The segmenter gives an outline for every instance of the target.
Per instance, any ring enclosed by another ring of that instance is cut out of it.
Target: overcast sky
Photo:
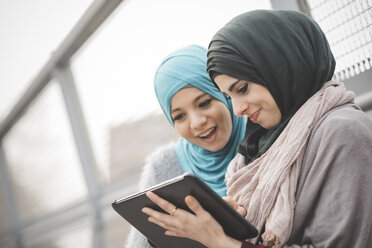
[[[206,47],[217,30],[234,17],[244,12],[255,9],[271,9],[270,0],[255,1],[251,0],[124,0],[109,18],[78,52],[70,63],[73,72],[92,143],[97,156],[98,164],[108,165],[110,130],[126,121],[142,117],[160,110],[153,89],[153,78],[157,67],[163,58],[176,49],[192,44],[198,44]],[[92,2],[91,0],[0,0],[0,121],[8,112],[63,40]],[[40,131],[47,132],[48,125],[56,129],[65,129],[68,123],[63,106],[63,102],[58,85],[54,84],[41,95],[44,100],[33,109],[29,118],[24,118],[22,133],[34,133],[31,138],[35,140],[34,126],[44,127]],[[14,148],[15,153],[19,148]]]
[[[11,0],[13,1],[0,0],[0,95],[0,118],[4,114],[19,96],[20,92],[27,86],[38,71],[46,62],[49,58],[51,53],[58,45],[91,2],[90,0],[65,0],[61,1],[53,0]]]
[[[104,72],[107,67],[111,73],[118,65],[117,70],[128,71],[127,77],[129,82],[139,82],[139,75],[131,72],[141,72],[141,79],[151,84],[154,70],[160,61],[165,55],[173,50],[188,44],[194,43],[206,46],[213,33],[226,22],[236,15],[254,8],[271,8],[269,1],[227,0],[157,0],[128,0],[123,2],[101,29],[96,33],[97,38],[92,39],[86,49],[82,49],[81,54],[73,63],[76,81],[89,80],[91,86],[96,85],[93,81],[103,75],[107,76],[105,81],[115,81],[114,76]],[[91,0],[14,0],[10,1],[0,0],[0,118],[4,116],[48,59],[91,3]],[[152,87],[141,88],[145,97],[154,100]],[[100,68],[101,74],[91,73],[96,66]],[[105,60],[106,68],[96,61]],[[143,61],[140,65],[138,59]],[[124,60],[123,57],[132,59]],[[146,61],[142,59],[145,55]]]

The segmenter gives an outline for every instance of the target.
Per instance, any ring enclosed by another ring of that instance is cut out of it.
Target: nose
[[[191,120],[190,125],[192,129],[198,130],[202,129],[207,122],[207,117],[204,115],[197,114],[193,114],[192,116],[191,114]]]
[[[232,98],[233,110],[234,114],[239,117],[246,115],[247,111],[248,107],[249,109],[249,104]]]

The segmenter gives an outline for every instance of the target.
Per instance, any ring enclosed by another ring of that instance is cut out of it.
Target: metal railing
[[[103,193],[100,189],[97,177],[97,167],[94,156],[92,151],[91,144],[86,125],[83,115],[70,66],[70,61],[74,55],[117,7],[123,0],[95,0],[86,11],[78,22],[32,81],[29,86],[0,124],[0,169],[2,185],[7,203],[8,214],[12,233],[0,235],[0,247],[4,243],[13,243],[20,248],[24,247],[27,241],[40,239],[67,225],[71,225],[72,220],[82,220],[89,217],[93,224],[92,246],[97,248],[103,247],[101,234],[103,202],[107,205]],[[2,145],[2,141],[4,137],[24,114],[32,103],[42,91],[54,78],[59,82],[65,101],[66,107],[78,152],[88,191],[88,198],[77,204],[34,220],[30,223],[24,223],[20,221],[16,212],[18,203],[14,196],[15,192],[15,188],[10,178],[7,163]],[[116,192],[104,192],[111,195]]]

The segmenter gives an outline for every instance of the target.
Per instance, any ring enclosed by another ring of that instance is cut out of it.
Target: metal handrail
[[[71,31],[56,50],[52,54],[50,58],[31,82],[28,88],[24,92],[19,99],[0,124],[0,141],[23,114],[37,96],[45,87],[52,78],[52,74],[57,66],[63,66],[68,63],[72,57],[101,25],[123,0],[95,0],[89,7]]]

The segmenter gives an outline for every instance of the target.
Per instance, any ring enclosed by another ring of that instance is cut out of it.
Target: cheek
[[[280,123],[282,116],[279,108],[274,100],[272,100],[271,105],[270,111],[269,113],[271,117],[273,123],[271,124],[274,126],[278,125]]]
[[[176,124],[175,123],[175,128],[177,133],[184,138],[189,139],[190,137],[190,132],[188,128],[187,129],[187,125],[183,122],[184,123]]]
[[[273,98],[271,100],[271,106],[272,106],[271,108],[273,113],[272,113],[275,117],[275,118],[279,120],[280,123],[281,116],[281,112],[278,106]]]
[[[282,121],[281,120],[282,116],[280,111],[278,107],[276,105],[276,114],[277,120],[276,120],[278,124]]]
[[[229,111],[228,114],[226,116],[226,124],[227,138],[230,138],[232,130],[232,121],[231,116]]]
[[[232,121],[230,112],[224,104],[222,109],[221,107],[220,114],[220,122],[222,125],[222,127],[226,133],[226,134],[228,137],[229,138],[231,134],[232,130]]]

